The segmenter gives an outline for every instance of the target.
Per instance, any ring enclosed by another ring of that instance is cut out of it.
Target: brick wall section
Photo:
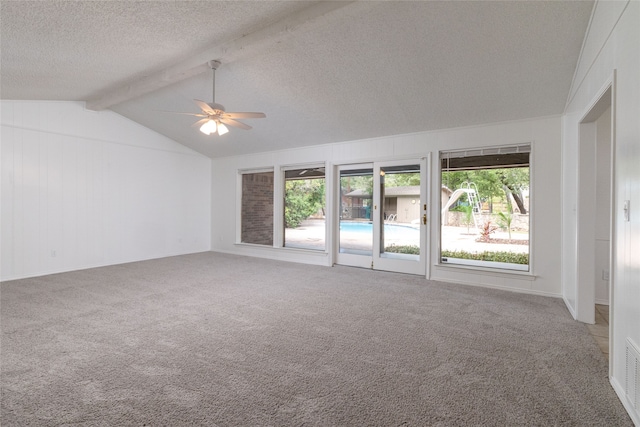
[[[260,173],[243,174],[242,179],[242,201],[241,224],[241,242],[247,243],[259,244],[273,246],[273,228],[274,220],[273,216],[274,198],[274,176],[273,172],[266,172]]]

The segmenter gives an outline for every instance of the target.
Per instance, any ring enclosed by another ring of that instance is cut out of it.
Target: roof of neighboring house
[[[400,186],[398,187],[391,187],[385,188],[385,196],[420,196],[420,186]]]
[[[358,189],[345,194],[346,197],[353,197],[368,198],[372,198],[372,194],[368,193],[361,189]]]
[[[400,186],[398,187],[391,187],[385,188],[385,197],[410,196],[420,196],[420,186]],[[346,197],[351,197],[370,198],[373,196],[363,190],[359,189],[345,194]],[[453,192],[446,187],[442,185],[442,190],[450,194]]]

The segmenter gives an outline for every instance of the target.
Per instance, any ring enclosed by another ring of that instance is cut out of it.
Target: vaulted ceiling
[[[590,1],[440,1],[285,2],[275,1],[2,1],[0,6],[1,40],[1,98],[15,99],[85,101],[88,109],[109,109],[211,157],[218,157],[398,134],[562,114],[594,3]],[[262,111],[268,118],[244,120],[253,130],[231,129],[228,134],[206,136],[190,125],[198,118],[166,112],[199,112],[193,98],[212,102],[212,74],[206,62],[215,59],[223,62],[216,74],[216,100],[230,111]]]

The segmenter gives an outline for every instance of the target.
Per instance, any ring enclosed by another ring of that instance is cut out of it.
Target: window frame
[[[447,154],[455,154],[459,157],[488,156],[497,154],[524,153],[528,154],[527,166],[529,170],[528,198],[529,202],[527,211],[528,217],[528,263],[525,268],[517,266],[520,265],[525,266],[525,264],[515,264],[489,261],[463,260],[459,258],[452,258],[458,262],[443,261],[443,223],[444,217],[442,213],[443,206],[443,198],[439,194],[437,203],[438,209],[438,235],[436,259],[435,265],[439,267],[466,269],[495,273],[533,276],[534,256],[534,220],[535,216],[534,183],[534,142],[525,142],[521,143],[481,146],[447,150],[440,150],[438,154],[438,192],[441,192],[444,184],[442,173],[448,171],[442,167]],[[503,169],[498,166],[490,167],[485,165],[477,168],[478,170]],[[461,171],[473,169],[457,168]]]
[[[277,223],[276,227],[277,239],[274,239],[274,246],[282,249],[296,251],[310,251],[314,253],[319,253],[328,254],[330,247],[329,242],[330,232],[329,227],[330,221],[330,216],[328,209],[330,198],[328,183],[329,183],[328,174],[329,170],[326,162],[307,163],[285,165],[280,167],[280,176],[278,180],[278,190],[274,189],[276,196],[276,213],[274,217],[274,222]],[[324,245],[323,249],[318,249],[289,246],[285,246],[286,242],[285,233],[286,228],[285,219],[286,197],[286,181],[287,183],[286,173],[290,171],[309,169],[318,169],[320,168],[324,169],[324,183],[325,187],[324,202],[325,216],[324,221],[325,225],[324,240]],[[275,218],[281,219],[275,222]]]

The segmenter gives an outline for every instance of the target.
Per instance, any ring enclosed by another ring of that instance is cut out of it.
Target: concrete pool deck
[[[529,245],[524,244],[492,243],[476,242],[480,234],[472,227],[467,234],[467,227],[443,226],[442,231],[442,249],[451,251],[460,250],[479,253],[487,251],[508,251],[518,253],[528,253]],[[320,250],[325,250],[325,220],[305,220],[300,227],[293,229],[285,228],[285,247],[290,247]],[[341,246],[344,248],[360,250],[371,250],[372,244],[368,234],[360,232],[342,231],[341,236]],[[400,246],[405,245],[418,245],[418,235],[414,238],[400,237],[386,239],[386,246],[393,244]],[[528,240],[528,233],[512,232],[512,240]],[[508,232],[498,231],[491,234],[492,239],[508,239]],[[412,227],[412,224],[398,223],[388,223],[394,225]],[[414,226],[416,230],[420,227]]]

